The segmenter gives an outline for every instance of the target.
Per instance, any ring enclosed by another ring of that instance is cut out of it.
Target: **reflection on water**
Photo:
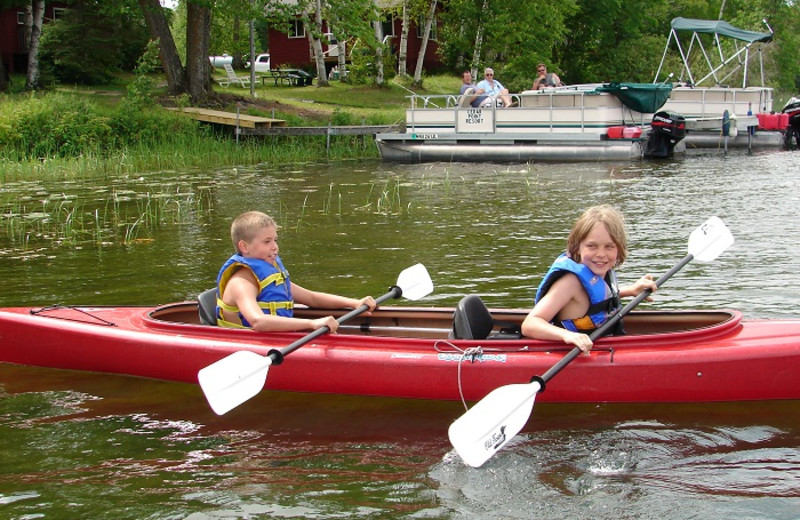
[[[354,295],[366,292],[382,294],[404,267],[422,261],[431,273],[437,288],[428,303],[452,305],[467,292],[477,292],[495,306],[528,307],[541,276],[564,244],[571,223],[589,205],[607,202],[620,207],[628,218],[631,254],[620,274],[623,281],[637,278],[643,271],[661,275],[686,254],[688,234],[713,214],[722,218],[732,230],[738,242],[712,265],[691,264],[663,288],[657,300],[667,308],[735,307],[754,317],[794,316],[795,310],[787,296],[786,284],[795,285],[800,259],[785,252],[786,239],[800,232],[795,153],[693,156],[681,162],[557,165],[514,165],[460,164],[386,165],[375,161],[308,165],[301,168],[264,170],[259,168],[192,172],[162,179],[164,175],[114,180],[115,190],[91,189],[83,183],[21,183],[4,187],[1,214],[8,214],[23,199],[37,200],[58,192],[77,197],[92,216],[97,208],[113,205],[117,191],[128,193],[129,207],[119,206],[118,214],[137,216],[142,198],[153,192],[157,181],[165,193],[180,193],[203,204],[148,230],[141,228],[138,242],[97,244],[89,239],[76,247],[30,233],[26,241],[11,241],[8,220],[0,230],[0,256],[7,285],[0,304],[101,303],[151,303],[190,298],[213,283],[219,265],[231,251],[227,230],[232,217],[247,209],[259,209],[275,216],[281,225],[281,254],[298,282],[306,286]]]
[[[195,386],[98,375],[0,365],[0,509],[7,518],[460,518],[732,518],[795,518],[800,501],[800,425],[797,402],[644,406],[537,405],[525,432],[479,470],[466,467],[455,457],[446,438],[447,426],[464,411],[460,404],[265,393],[222,418],[212,414]],[[493,306],[528,307],[541,276],[564,244],[570,225],[586,206],[607,202],[622,208],[629,222],[631,254],[620,274],[624,281],[648,272],[661,275],[686,254],[688,234],[712,214],[723,218],[738,242],[713,264],[689,264],[657,293],[656,308],[738,308],[748,317],[797,317],[800,259],[783,244],[800,231],[795,153],[732,154],[726,157],[714,154],[661,163],[550,165],[435,164],[388,165],[372,161],[268,169],[256,167],[108,179],[108,187],[92,182],[31,182],[2,186],[0,215],[15,213],[24,201],[67,200],[87,214],[114,204],[122,226],[136,216],[147,193],[185,194],[180,216],[140,230],[137,242],[79,236],[73,244],[31,232],[21,241],[7,218],[0,227],[0,269],[4,282],[0,305],[41,305],[54,303],[149,304],[190,298],[212,284],[218,267],[229,253],[228,222],[241,211],[260,208],[281,222],[281,254],[297,282],[317,289],[355,295],[384,293],[404,267],[423,261],[437,288],[421,305],[453,305],[465,293],[480,293]]]
[[[198,389],[188,385],[24,367],[0,366],[3,391],[0,395],[0,461],[0,504],[15,518],[55,517],[174,518],[493,518],[657,518],[666,517],[723,519],[735,514],[748,518],[795,518],[800,499],[800,426],[795,402],[674,405],[537,405],[527,429],[481,469],[469,468],[458,460],[445,437],[447,425],[461,413],[460,404],[433,402],[265,392],[225,417],[216,417],[207,408]]]

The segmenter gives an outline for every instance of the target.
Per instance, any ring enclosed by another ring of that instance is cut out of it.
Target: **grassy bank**
[[[344,136],[333,137],[330,149],[326,149],[326,138],[317,136],[291,137],[255,137],[236,141],[230,132],[220,132],[180,115],[165,111],[161,105],[182,105],[186,100],[167,98],[155,88],[145,101],[132,95],[126,89],[136,79],[132,76],[120,76],[114,84],[99,89],[62,86],[33,94],[17,92],[0,96],[0,182],[36,178],[60,178],[87,177],[204,167],[208,168],[276,162],[284,163],[328,159],[372,158],[378,156],[373,139]],[[327,88],[274,86],[257,82],[254,96],[241,87],[213,88],[219,94],[215,108],[285,119],[290,126],[373,125],[394,124],[403,121],[409,89],[394,81],[384,88],[346,85],[335,81]],[[457,92],[458,78],[436,77],[426,81],[427,92],[433,94]],[[164,83],[159,77],[151,77],[152,84]]]

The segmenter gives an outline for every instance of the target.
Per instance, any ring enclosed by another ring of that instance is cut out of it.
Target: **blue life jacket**
[[[621,307],[615,272],[611,269],[604,280],[592,272],[588,266],[576,262],[567,256],[566,253],[562,253],[554,262],[538,288],[535,301],[539,301],[560,277],[570,272],[577,276],[588,295],[590,302],[586,315],[578,319],[564,320],[559,321],[554,318],[554,324],[575,332],[589,333],[602,325],[613,314]],[[619,334],[623,332],[620,324],[612,333]]]
[[[293,302],[289,274],[278,256],[275,266],[261,259],[249,258],[236,254],[229,258],[220,270],[217,279],[217,306],[216,313],[218,325],[228,327],[245,328],[252,327],[235,306],[225,304],[221,298],[224,293],[225,288],[232,275],[239,269],[244,268],[250,270],[258,281],[260,290],[257,296],[258,303],[264,313],[273,315],[289,317],[293,316]],[[238,313],[239,322],[232,322],[225,319],[222,310]]]

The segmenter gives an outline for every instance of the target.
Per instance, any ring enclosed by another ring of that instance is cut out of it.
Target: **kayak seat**
[[[198,310],[201,324],[206,325],[217,325],[216,312],[217,288],[213,288],[204,291],[198,295]]]
[[[480,297],[476,295],[467,295],[459,301],[453,316],[453,327],[450,334],[451,339],[519,339],[521,335],[519,325],[510,323],[496,321],[491,314]],[[494,331],[495,327],[500,327],[499,332]]]

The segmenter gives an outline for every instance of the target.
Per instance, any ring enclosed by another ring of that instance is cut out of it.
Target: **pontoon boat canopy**
[[[755,42],[770,42],[774,36],[770,33],[762,33],[740,29],[727,22],[720,20],[705,20],[677,17],[672,20],[671,24],[672,30],[683,31],[689,31],[702,33],[717,34],[752,43]]]
[[[699,86],[710,79],[718,86],[727,86],[724,84],[734,78],[736,73],[741,70],[742,88],[747,88],[751,45],[769,43],[773,37],[772,33],[763,33],[741,29],[721,20],[704,20],[678,17],[671,20],[671,28],[665,49],[653,83],[658,83],[671,44],[674,39],[683,64],[679,80],[687,81],[693,86]],[[713,43],[707,51],[700,34],[712,34]],[[755,48],[758,54],[761,71],[761,84],[764,85],[764,73],[760,45]],[[733,45],[724,45],[720,38],[728,38],[733,40]],[[678,33],[690,33],[682,42]],[[692,67],[706,68],[698,74]],[[702,56],[694,59],[695,48]],[[665,81],[672,78],[671,73]]]

